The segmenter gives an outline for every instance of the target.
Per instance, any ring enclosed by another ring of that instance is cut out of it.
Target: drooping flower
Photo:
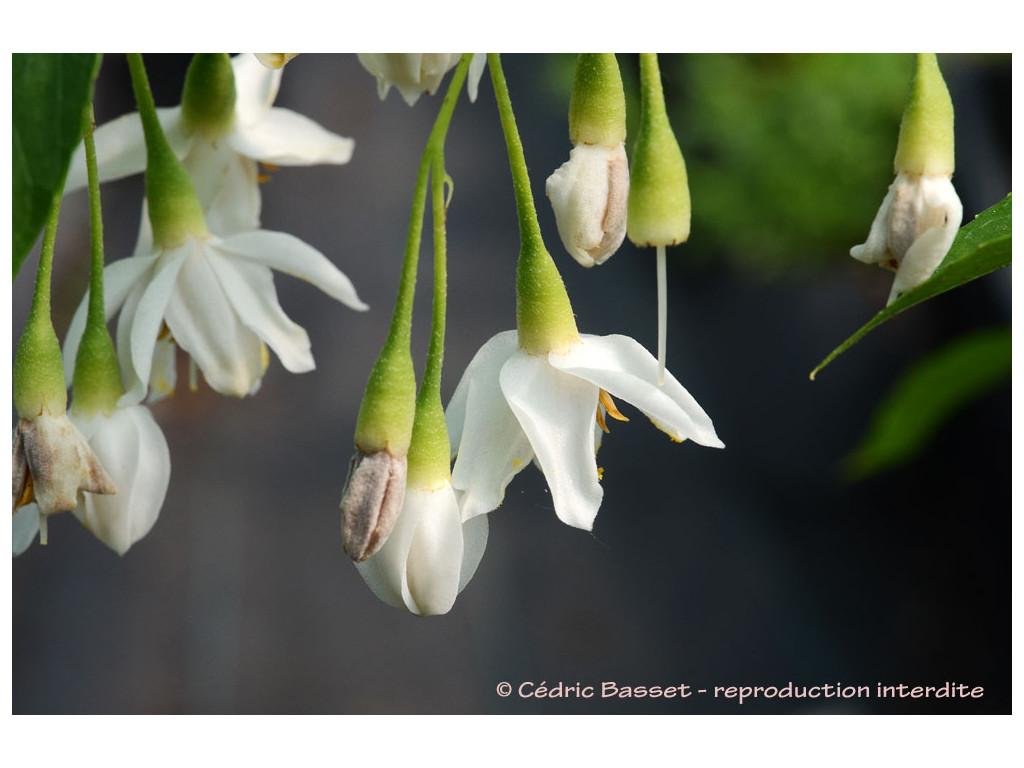
[[[589,267],[602,263],[615,253],[623,241],[626,231],[629,172],[624,146],[620,143],[611,148],[603,145],[581,144],[576,145],[570,152],[570,159],[549,177],[546,184],[546,190],[555,214],[558,231],[566,250],[583,266]]]
[[[959,229],[963,212],[962,205],[951,181],[954,168],[953,106],[934,54],[918,54],[908,100],[901,123],[894,165],[896,175],[874,219],[866,242],[851,249],[849,254],[857,260],[892,270],[896,273],[887,304],[928,279],[946,256]]]
[[[240,397],[254,392],[268,364],[267,346],[274,350],[286,369],[297,374],[315,369],[309,338],[304,329],[289,319],[278,303],[271,268],[308,281],[353,310],[366,310],[350,280],[318,251],[290,234],[255,229],[225,237],[188,235],[182,245],[114,262],[105,271],[107,317],[120,310],[117,329],[117,346],[126,393],[122,402],[141,402],[157,362],[164,361],[164,367],[155,368],[163,379],[168,376],[166,350],[157,346],[164,333],[191,356],[214,391]],[[71,323],[65,345],[65,360],[73,360],[84,325],[86,297]]]
[[[157,109],[158,118],[172,150],[190,173],[204,213],[216,209],[218,215],[207,220],[212,232],[223,235],[258,227],[260,207],[258,162],[273,166],[293,166],[349,163],[355,141],[330,132],[309,118],[290,110],[273,106],[283,70],[266,68],[252,54],[241,54],[231,59],[234,101],[229,93],[217,107],[185,109],[190,99],[187,85],[183,106]],[[146,147],[140,113],[134,112],[100,126],[95,133],[100,181],[108,181],[139,173],[146,169]],[[85,151],[80,147],[72,158],[64,193],[86,186]],[[144,242],[138,250],[149,251]]]
[[[488,532],[487,516],[481,516],[463,523],[454,491],[449,481],[437,488],[411,487],[406,489],[401,512],[395,525],[383,547],[370,558],[356,564],[357,569],[376,596],[388,604],[421,616],[438,615],[448,612],[477,569],[485,550]]]
[[[656,426],[678,442],[688,439],[708,447],[725,447],[716,434],[710,417],[670,372],[661,387],[657,384],[658,363],[637,341],[622,335],[601,336],[583,335],[567,349],[532,355],[520,346],[517,331],[505,331],[489,339],[469,364],[447,408],[447,418],[456,457],[451,484],[459,494],[464,521],[494,509],[502,502],[507,483],[533,459],[546,476],[558,519],[578,528],[591,529],[603,496],[596,461],[595,418],[603,419],[603,413],[617,414],[611,397],[619,398],[641,409]]]
[[[97,494],[90,488],[81,487],[76,495],[73,513],[97,538],[120,555],[148,533],[155,523],[165,498],[170,479],[170,453],[162,432],[147,408],[141,404],[117,408],[110,414],[97,413],[89,417],[70,416],[71,420],[116,486],[116,492]],[[31,504],[19,510],[14,519],[14,555],[21,554],[30,544],[40,530],[39,505]]]
[[[446,74],[457,65],[462,55],[458,53],[358,53],[358,58],[363,67],[377,79],[379,98],[384,100],[393,85],[397,88],[408,105],[412,107],[423,93],[434,94]],[[486,62],[484,54],[475,54],[471,63],[466,85],[470,100],[476,101],[478,87]]]

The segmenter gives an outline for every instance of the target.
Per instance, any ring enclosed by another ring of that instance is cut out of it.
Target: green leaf
[[[13,173],[13,273],[15,277],[43,227],[53,198],[62,188],[73,151],[81,140],[83,111],[90,102],[93,82],[99,65],[100,54],[15,54],[12,61]]]
[[[1001,268],[1010,265],[1012,258],[1012,195],[1008,196],[980,214],[960,229],[945,258],[930,278],[919,286],[905,293],[875,316],[866,324],[834,350],[809,374],[813,381],[817,373],[874,328],[911,307],[937,295]]]
[[[845,461],[845,469],[848,476],[855,479],[904,463],[913,457],[957,410],[1009,378],[1011,374],[1011,328],[994,328],[972,333],[957,339],[938,351],[914,364],[897,383],[875,412],[871,428],[862,443]]]

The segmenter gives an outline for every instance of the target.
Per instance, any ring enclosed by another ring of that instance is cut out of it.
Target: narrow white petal
[[[260,224],[261,200],[256,162],[251,159],[231,152],[231,158],[225,167],[221,185],[205,209],[206,223],[212,233],[221,237],[225,237],[241,232],[259,229]]]
[[[216,248],[210,248],[208,252],[210,265],[219,279],[222,289],[243,323],[273,349],[286,369],[295,374],[315,369],[310,342],[306,331],[287,317],[278,302],[272,274],[269,268],[231,255],[218,253]]]
[[[271,107],[277,95],[282,73],[280,69],[271,70],[260,64],[253,54],[243,53],[232,58],[236,91],[236,128],[240,125],[250,125],[260,119]]]
[[[166,495],[170,477],[170,453],[164,436],[148,409],[141,405],[118,409],[108,417],[101,416],[85,421],[76,421],[84,433],[88,432],[89,443],[118,487],[117,493],[110,495],[84,494],[75,514],[94,535],[122,556],[132,545],[146,535],[155,523]]]
[[[352,283],[347,276],[331,263],[322,253],[290,234],[260,230],[232,235],[222,240],[219,248],[293,276],[310,282],[328,295],[355,310],[365,310],[369,307],[360,300]]]
[[[956,199],[956,205],[950,205],[944,225],[929,229],[919,236],[910,247],[901,261],[895,277],[887,303],[891,304],[899,295],[916,287],[927,280],[943,260],[958,232],[962,216],[962,207]]]
[[[598,387],[581,378],[564,373],[552,367],[545,358],[532,356],[521,350],[512,356],[502,369],[500,375],[501,389],[527,437],[550,487],[557,517],[567,524],[587,530],[591,529],[603,496],[598,479],[594,439],[594,424],[598,402]]]
[[[500,368],[508,358],[518,347],[518,331],[512,330],[499,333],[490,339],[476,354],[468,365],[453,394],[446,410],[446,419],[452,451],[452,459],[456,456],[461,439],[466,413],[466,406],[470,382],[476,375],[483,375],[492,378],[496,381]]]
[[[263,344],[257,336],[245,326],[237,314],[210,264],[216,237],[203,241],[189,239],[193,245],[179,272],[175,289],[166,306],[165,320],[176,342],[193,357],[211,387],[222,394],[241,397],[248,395],[265,370]]]
[[[494,337],[484,345],[467,368],[459,388],[465,387],[465,409],[458,441],[457,456],[452,472],[452,486],[460,493],[459,501],[464,521],[497,508],[502,502],[507,485],[515,475],[528,465],[534,455],[528,439],[502,393],[499,376],[502,367],[518,346],[509,343],[508,332]],[[458,390],[449,409],[455,422],[463,410],[461,404],[462,395]]]
[[[143,278],[144,274],[156,260],[156,256],[146,258],[127,258],[112,263],[104,269],[104,306],[106,319],[108,323],[125,302],[130,293]],[[63,346],[63,364],[67,386],[71,387],[75,360],[86,323],[88,309],[89,291],[87,290],[73,317],[66,334]]]
[[[849,254],[859,261],[870,264],[883,263],[893,257],[888,248],[889,218],[897,188],[898,179],[891,184],[883,201],[872,223],[866,243],[852,247]]]
[[[142,172],[146,169],[146,150],[142,125],[138,112],[133,112],[111,121],[97,128],[94,132],[99,180],[103,182],[122,178]],[[181,106],[157,109],[158,117],[173,151],[180,158],[187,152],[190,142],[181,125]],[[65,194],[87,186],[87,173],[84,150],[84,144],[80,144],[73,155],[65,185]]]
[[[463,523],[463,559],[458,588],[459,593],[463,590],[474,575],[482,559],[487,543],[489,528],[489,519],[487,515],[480,515]]]
[[[407,488],[402,508],[394,527],[381,549],[367,559],[355,564],[358,571],[375,595],[384,602],[394,607],[416,613],[416,607],[409,590],[406,574],[409,551],[424,509],[419,497],[422,491]]]
[[[150,376],[155,343],[163,326],[165,311],[173,295],[180,270],[189,253],[191,239],[185,246],[161,254],[155,261],[151,278],[145,283],[138,283],[126,301],[118,322],[117,343],[125,393],[121,399],[120,404],[137,404],[144,399]]]
[[[477,98],[479,89],[479,84],[486,66],[487,58],[485,53],[475,53],[471,60],[466,82],[468,95],[471,103],[475,102]]]
[[[308,117],[283,108],[272,108],[258,122],[240,127],[227,139],[235,151],[255,160],[275,165],[343,164],[350,161],[354,147],[354,140],[330,132]]]
[[[585,335],[581,344],[573,346],[568,353],[561,355],[552,353],[549,357],[551,364],[561,370],[585,380],[632,404],[645,413],[657,427],[679,441],[690,439],[708,447],[725,447],[715,432],[712,421],[698,403],[672,374],[666,370],[664,385],[657,385],[658,369],[657,360],[634,339],[622,335],[596,336]]]
[[[423,507],[409,551],[406,571],[410,596],[418,614],[424,616],[445,614],[450,610],[458,593],[463,559],[463,527],[459,509],[451,484],[446,484],[441,489],[421,491],[408,490],[406,495],[417,494]]]

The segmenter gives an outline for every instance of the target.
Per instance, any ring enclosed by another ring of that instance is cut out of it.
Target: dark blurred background
[[[666,101],[689,168],[694,217],[691,241],[670,251],[668,365],[713,418],[725,451],[674,444],[630,407],[600,448],[605,498],[592,536],[557,521],[541,472],[529,467],[510,484],[504,505],[492,514],[488,550],[476,575],[447,616],[419,620],[377,601],[341,551],[339,509],[358,405],[393,307],[418,161],[441,97],[407,106],[394,90],[383,103],[354,55],[301,55],[286,66],[278,102],[357,142],[350,165],[277,169],[263,189],[263,226],[291,233],[320,249],[351,277],[371,312],[353,313],[306,284],[283,275],[276,280],[282,307],[310,333],[318,370],[291,376],[273,359],[257,396],[238,401],[185,387],[153,409],[172,449],[172,483],[156,528],[120,559],[69,516],[51,522],[49,546],[35,546],[13,563],[13,709],[15,713],[1008,713],[1010,709],[1010,380],[958,410],[914,461],[852,483],[841,465],[864,437],[877,404],[912,364],[970,330],[1010,325],[1010,270],[1002,270],[923,304],[878,328],[809,382],[808,371],[885,304],[892,274],[853,261],[848,248],[863,241],[892,176],[892,161],[912,55],[663,55]],[[488,74],[476,104],[460,102],[448,137],[447,164],[456,186],[449,214],[450,308],[443,395],[450,396],[472,354],[493,334],[514,326],[514,274],[518,239],[509,169]],[[544,179],[568,157],[567,110],[574,56],[508,55],[504,60],[547,244],[562,271],[583,333],[624,333],[655,349],[655,254],[626,244],[607,265],[584,271],[563,251],[543,189]],[[965,222],[1010,192],[1010,56],[945,55],[939,59],[956,107],[957,175]],[[940,685],[948,681],[985,687],[980,699],[714,700],[523,699],[494,693],[501,681],[633,685]],[[84,290],[88,268],[87,203],[82,193],[67,198],[57,238],[54,322],[61,336]],[[103,187],[108,262],[130,254],[137,232],[143,182],[138,176]],[[99,123],[134,109],[123,56],[105,58],[95,101]],[[177,104],[188,56],[146,58],[159,106]],[[421,371],[429,331],[430,257],[421,264],[414,352]],[[37,258],[32,255],[14,284],[14,333],[23,326]],[[635,126],[637,62],[623,55],[620,61]]]

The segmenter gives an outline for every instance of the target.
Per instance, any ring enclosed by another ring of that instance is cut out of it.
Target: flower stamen
[[[604,418],[605,411],[613,418],[620,421],[629,421],[629,419],[619,412],[610,394],[603,388],[599,390],[599,404],[597,409],[596,418],[597,423],[604,433],[610,433]]]

